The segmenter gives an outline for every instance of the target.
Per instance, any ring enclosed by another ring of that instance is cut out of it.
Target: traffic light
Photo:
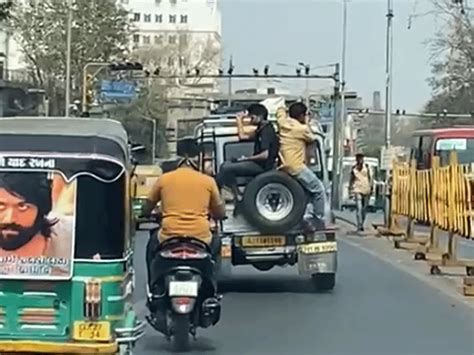
[[[86,78],[85,97],[85,101],[88,107],[89,106],[92,104],[92,103],[94,99],[94,92],[93,88],[94,82],[94,77],[90,74],[88,74]]]

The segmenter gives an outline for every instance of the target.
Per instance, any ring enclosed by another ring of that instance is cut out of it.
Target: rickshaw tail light
[[[101,281],[96,279],[91,279],[85,282],[84,295],[84,314],[85,318],[95,319],[100,317],[101,313],[101,295],[102,297]]]

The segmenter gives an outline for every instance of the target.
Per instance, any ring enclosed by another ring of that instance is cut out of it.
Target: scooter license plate
[[[169,286],[169,297],[180,296],[197,297],[198,293],[198,282],[196,281],[170,281]]]

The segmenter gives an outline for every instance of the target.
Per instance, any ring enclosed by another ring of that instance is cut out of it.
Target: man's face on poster
[[[38,207],[33,204],[28,202],[21,196],[0,187],[0,248],[7,250],[15,250],[28,243],[39,230],[37,226],[38,214]]]

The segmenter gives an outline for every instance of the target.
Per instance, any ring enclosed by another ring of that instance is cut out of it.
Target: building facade
[[[203,117],[210,113],[210,105],[207,99],[218,91],[218,80],[211,78],[201,78],[206,74],[217,75],[221,64],[221,15],[217,0],[118,0],[123,7],[130,12],[134,26],[134,33],[132,39],[132,52],[151,72],[159,68],[161,74],[183,75],[183,79],[177,79],[175,84],[169,86],[168,93],[169,107],[167,117],[168,148],[171,154],[175,153],[176,148],[175,139],[179,134],[183,121],[194,121]]]
[[[218,0],[119,0],[122,6],[129,11],[133,21],[135,29],[132,40],[133,49],[144,57],[146,64],[154,68],[159,68],[174,74],[217,74],[221,61],[221,15],[218,5]],[[180,89],[176,96],[180,96],[185,92],[192,92],[196,94],[215,91],[217,87],[217,81],[213,79],[190,79],[177,85]]]

